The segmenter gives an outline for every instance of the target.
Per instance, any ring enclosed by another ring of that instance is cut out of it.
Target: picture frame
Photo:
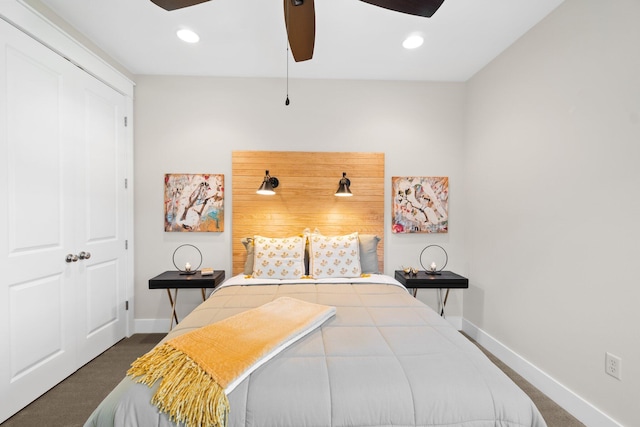
[[[164,231],[169,232],[224,232],[224,174],[173,174],[169,173],[164,175]]]
[[[405,177],[392,177],[392,195],[393,199],[392,212],[392,233],[448,233],[448,215],[449,177],[443,177],[407,176]]]

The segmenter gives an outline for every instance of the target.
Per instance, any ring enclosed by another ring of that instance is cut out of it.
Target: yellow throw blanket
[[[155,348],[135,361],[127,373],[137,382],[143,383],[151,387],[157,380],[162,380],[151,401],[162,411],[168,413],[172,421],[178,423],[183,422],[188,427],[205,426],[226,427],[229,405],[226,394],[248,375],[278,353],[319,326],[335,314],[335,307],[314,304],[287,297],[281,297],[271,302],[177,337]]]

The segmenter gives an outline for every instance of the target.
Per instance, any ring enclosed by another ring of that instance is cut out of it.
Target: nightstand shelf
[[[149,289],[166,289],[172,309],[171,316],[170,330],[172,329],[174,320],[178,325],[178,319],[176,311],[177,296],[179,289],[195,289],[200,288],[203,300],[204,301],[206,297],[205,288],[214,288],[220,285],[225,279],[225,270],[214,270],[213,274],[203,276],[199,270],[193,274],[187,275],[178,271],[167,271],[149,280]],[[171,289],[174,289],[174,295],[171,294]]]
[[[447,289],[443,304],[439,314],[443,315],[450,289],[462,289],[469,288],[468,279],[450,271],[442,271],[437,274],[429,274],[424,271],[418,271],[416,275],[408,274],[401,270],[395,270],[395,278],[408,289],[413,289],[413,295],[415,298],[418,289]]]

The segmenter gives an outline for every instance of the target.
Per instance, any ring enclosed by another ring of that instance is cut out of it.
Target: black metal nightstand
[[[418,289],[426,288],[431,289],[447,289],[440,313],[442,315],[444,315],[444,309],[446,304],[450,289],[454,288],[458,289],[469,288],[468,279],[450,271],[442,271],[437,274],[429,274],[424,271],[418,271],[416,275],[406,273],[402,270],[395,270],[395,279],[409,289],[413,289],[413,296],[415,297]]]
[[[190,289],[201,288],[202,296],[204,302],[206,295],[205,288],[214,288],[220,285],[225,279],[225,270],[215,270],[212,275],[207,275],[203,276],[199,270],[193,274],[187,275],[179,271],[167,271],[149,280],[149,289],[166,289],[172,309],[171,317],[170,330],[172,330],[174,318],[177,325],[178,320],[176,308],[178,289]],[[174,297],[171,294],[171,289],[175,289]]]

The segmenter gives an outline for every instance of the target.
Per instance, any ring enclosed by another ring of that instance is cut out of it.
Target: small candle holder
[[[175,250],[173,254],[172,260],[175,267],[179,272],[180,270],[180,275],[192,275],[196,274],[202,264],[203,257],[201,252],[196,246],[189,244],[185,244],[178,246]],[[199,262],[196,268],[192,268],[191,262],[186,262],[183,269],[179,268],[176,262],[176,254],[180,249],[186,247],[190,247],[194,248],[199,256]]]
[[[437,272],[437,266],[435,262],[432,262],[430,265],[429,269],[429,273],[434,274]]]
[[[403,272],[404,270],[405,275],[414,276],[416,276],[418,272],[418,270],[412,267],[403,267]]]
[[[426,274],[431,275],[440,275],[446,266],[448,262],[448,255],[445,249],[438,245],[427,245],[422,251],[420,255],[420,263]],[[443,252],[444,256],[444,262],[439,269],[435,261],[432,261],[428,267],[426,267],[422,260],[424,253],[430,248],[439,248]]]

